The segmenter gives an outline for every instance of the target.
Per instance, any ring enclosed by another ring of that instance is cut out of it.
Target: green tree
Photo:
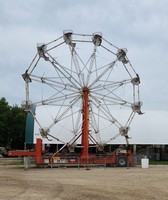
[[[10,145],[10,141],[11,143],[10,139],[9,122],[8,120],[10,115],[11,109],[11,108],[8,104],[8,103],[5,98],[1,98],[0,101],[0,146],[2,146],[9,147]]]
[[[10,126],[9,133],[11,141],[11,143],[10,144],[12,149],[22,149],[24,148],[25,134],[25,130],[26,116],[25,112],[21,108],[16,105],[11,108],[11,113],[9,117]]]
[[[0,146],[3,146],[7,148],[8,149],[23,149],[24,145],[25,131],[26,115],[22,108],[18,107],[17,105],[13,106],[9,106],[8,103],[5,98],[1,98],[0,101]]]

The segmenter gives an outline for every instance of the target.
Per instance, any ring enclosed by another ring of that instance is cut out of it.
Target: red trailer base
[[[34,158],[37,166],[39,165],[62,166],[64,165],[69,166],[83,166],[88,168],[89,166],[100,165],[112,166],[121,167],[135,166],[135,163],[133,159],[132,152],[123,150],[119,151],[114,151],[116,152],[100,155],[89,155],[84,157],[83,153],[79,156],[67,156],[59,154],[55,155],[56,154],[48,155],[47,155],[45,150],[42,150],[42,139],[38,138],[36,142],[36,149],[34,150],[20,150],[10,151],[8,152],[8,156],[13,156],[28,157],[30,156]]]

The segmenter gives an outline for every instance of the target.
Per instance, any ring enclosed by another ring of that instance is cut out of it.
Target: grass
[[[149,164],[152,165],[168,165],[168,161],[149,161]]]

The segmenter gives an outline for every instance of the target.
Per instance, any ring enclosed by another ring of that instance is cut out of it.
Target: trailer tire
[[[119,156],[118,155],[117,160],[116,166],[119,167],[127,167],[127,157],[125,156]]]

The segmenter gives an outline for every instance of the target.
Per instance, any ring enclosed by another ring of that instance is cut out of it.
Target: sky
[[[84,0],[28,0],[0,0],[0,98],[5,97],[10,105],[20,105],[25,98],[25,84],[21,76],[29,66],[36,53],[36,43],[52,41],[62,35],[63,30],[72,30],[78,33],[93,33],[99,31],[103,33],[103,37],[112,43],[119,47],[128,49],[128,56],[133,66],[141,78],[140,93],[143,104],[142,110],[146,113],[146,110],[168,110],[168,86],[167,82],[168,70],[168,11],[167,13],[168,4],[168,0],[142,0],[138,1],[132,0]]]

